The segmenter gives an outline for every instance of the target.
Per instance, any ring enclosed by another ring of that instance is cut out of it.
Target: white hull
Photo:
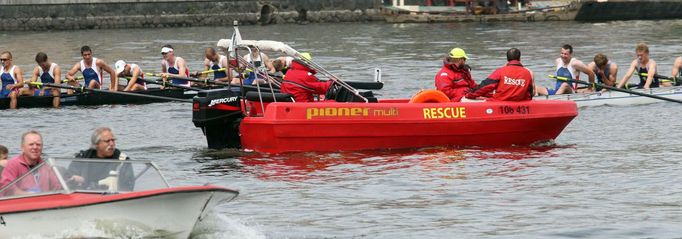
[[[0,238],[23,237],[37,235],[44,237],[63,237],[62,233],[77,229],[83,225],[94,224],[98,229],[116,234],[123,233],[121,237],[137,237],[188,238],[196,223],[201,220],[207,211],[214,207],[217,203],[236,196],[232,193],[213,191],[194,191],[192,192],[176,192],[117,201],[66,208],[61,208],[15,213],[0,213],[5,224],[4,226],[0,225]],[[70,235],[70,237],[87,237],[90,235]]]
[[[552,100],[571,100],[576,102],[579,107],[611,105],[617,106],[638,105],[665,102],[665,101],[648,97],[636,95],[628,93],[611,91],[600,93],[581,93],[560,95],[544,96],[534,97],[534,99],[541,100],[547,99]],[[655,88],[648,90],[632,90],[639,92],[677,100],[682,100],[682,87],[666,87],[662,88]]]

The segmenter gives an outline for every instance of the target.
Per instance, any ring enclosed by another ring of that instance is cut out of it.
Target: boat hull
[[[410,104],[405,100],[390,100],[372,104],[360,103],[272,103],[267,106],[263,117],[245,117],[240,124],[241,142],[243,148],[263,152],[275,153],[309,151],[328,151],[407,148],[434,146],[470,146],[493,147],[519,145],[529,145],[537,142],[555,139],[577,114],[576,103],[569,101],[486,102],[436,103]]]
[[[658,99],[621,92],[611,91],[605,92],[583,93],[556,95],[541,97],[535,97],[538,99],[561,100],[571,100],[576,102],[579,107],[588,107],[609,105],[618,106],[639,105],[666,102]],[[663,87],[659,88],[653,88],[649,90],[636,89],[635,91],[642,93],[650,94],[671,99],[682,100],[682,87]]]
[[[144,91],[137,91],[129,92],[140,94],[140,96],[114,94],[90,91],[90,92],[71,94],[73,95],[62,94],[60,97],[60,106],[90,106],[103,105],[126,104],[143,104],[163,102],[167,102],[171,100],[145,97],[146,96],[159,96],[172,98],[187,99],[192,98],[195,94],[186,93],[181,89],[159,89],[157,88]],[[52,107],[52,103],[53,97],[49,96],[22,96],[17,99],[17,108],[47,108]],[[0,98],[0,109],[8,109],[10,102],[9,98]]]
[[[87,237],[90,235],[80,235],[77,231],[80,227],[92,225],[108,234],[121,234],[120,237],[130,237],[131,229],[137,237],[188,238],[197,221],[202,219],[206,212],[220,202],[234,198],[238,192],[214,186],[197,186],[195,187],[183,187],[108,195],[88,193],[57,194],[5,200],[0,208],[0,216],[4,225],[0,231],[0,238],[7,238],[37,235],[51,237],[64,237],[63,233],[69,233],[70,237]]]

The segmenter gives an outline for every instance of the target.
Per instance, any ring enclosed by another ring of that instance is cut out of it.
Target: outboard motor
[[[192,120],[195,126],[201,128],[207,140],[208,148],[212,149],[231,148],[240,148],[239,125],[244,116],[242,111],[240,91],[235,92],[228,88],[222,88],[209,90],[199,92],[193,99],[193,116]]]

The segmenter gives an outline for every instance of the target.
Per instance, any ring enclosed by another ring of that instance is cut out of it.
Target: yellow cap
[[[311,54],[307,52],[302,52],[304,53],[300,53],[301,57],[305,59],[306,60],[311,60],[312,58]]]
[[[463,49],[459,48],[454,48],[449,52],[449,56],[452,58],[461,58],[468,59],[468,57]]]

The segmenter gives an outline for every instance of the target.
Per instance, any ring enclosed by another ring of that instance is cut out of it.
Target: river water
[[[403,150],[273,155],[232,151],[207,151],[201,131],[192,125],[190,105],[185,103],[158,104],[80,108],[4,110],[0,112],[3,127],[0,143],[9,146],[12,156],[18,152],[21,133],[32,128],[44,133],[45,154],[52,157],[67,156],[87,147],[90,133],[98,126],[112,126],[118,139],[118,147],[135,159],[148,159],[158,163],[173,186],[210,183],[240,190],[241,194],[235,201],[217,207],[214,214],[194,231],[193,238],[499,238],[577,238],[679,238],[679,226],[682,221],[682,145],[682,110],[676,103],[661,103],[643,106],[582,108],[579,115],[556,140],[557,147],[543,148],[462,149],[448,147]],[[674,58],[682,53],[682,21],[617,21],[602,23],[553,22],[524,23],[414,24],[355,23],[302,25],[246,26],[241,28],[243,39],[266,39],[284,41],[300,51],[312,52],[314,60],[345,79],[372,80],[374,67],[382,69],[385,88],[378,92],[383,97],[409,97],[420,89],[433,88],[433,77],[440,67],[441,57],[453,47],[462,47],[467,51],[475,80],[479,81],[505,62],[505,52],[510,46],[521,49],[523,63],[535,72],[539,84],[549,86],[554,84],[541,76],[551,73],[561,45],[572,44],[576,50],[574,56],[587,62],[599,51],[621,66],[620,77],[633,58],[635,44],[644,41],[650,45],[652,58],[659,62],[659,72],[668,75]],[[32,60],[36,52],[45,51],[52,60],[69,69],[79,58],[79,46],[87,44],[93,48],[95,57],[101,57],[111,64],[120,58],[139,65],[148,72],[158,72],[160,59],[159,50],[163,44],[173,44],[177,54],[187,59],[192,70],[200,70],[204,46],[214,46],[218,39],[230,37],[231,27],[219,28],[136,29],[42,32],[0,32],[0,50],[11,50],[16,63],[27,72],[34,66]],[[103,232],[94,227],[81,229],[100,236]]]

